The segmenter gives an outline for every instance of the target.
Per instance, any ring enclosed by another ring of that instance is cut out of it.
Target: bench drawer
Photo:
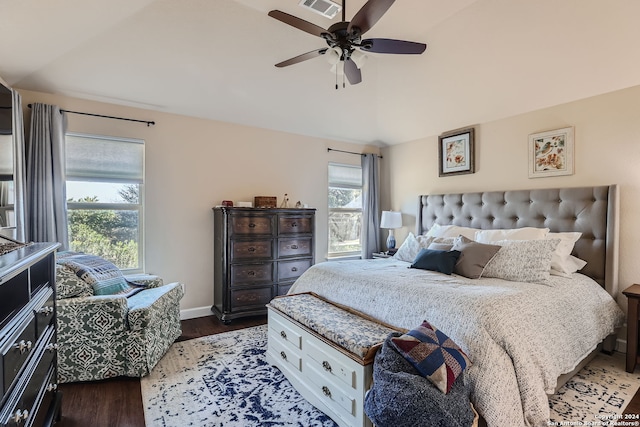
[[[330,380],[324,371],[319,370],[317,366],[313,363],[309,363],[306,358],[304,367],[307,377],[313,384],[312,389],[315,388],[315,392],[326,405],[338,414],[343,411],[350,416],[356,415],[356,399],[342,386]]]
[[[294,368],[298,371],[302,371],[302,358],[300,354],[284,345],[283,343],[275,339],[274,340],[271,334],[269,339],[268,344],[271,354],[272,353],[273,357],[290,366]]]
[[[356,370],[349,366],[349,362],[344,360],[346,357],[337,351],[331,352],[325,343],[317,344],[315,340],[309,340],[304,344],[308,346],[307,350],[310,357],[310,364],[315,365],[316,370],[324,372],[326,376],[334,378],[352,388],[356,388],[356,380],[357,374]]]
[[[277,341],[286,341],[298,349],[302,349],[302,336],[295,326],[291,325],[291,323],[283,321],[280,317],[270,312],[268,323],[270,339],[272,338]]]

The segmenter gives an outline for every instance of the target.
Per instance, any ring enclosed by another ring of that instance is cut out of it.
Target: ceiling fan
[[[278,10],[269,11],[268,15],[284,23],[313,35],[323,38],[327,42],[327,47],[311,51],[276,64],[275,67],[285,67],[323,55],[328,55],[330,62],[337,66],[336,70],[337,74],[342,68],[350,84],[354,85],[362,82],[361,69],[361,63],[364,58],[363,52],[368,52],[388,54],[422,54],[426,49],[426,44],[415,42],[382,38],[362,39],[362,35],[369,31],[391,6],[396,0],[368,0],[356,14],[351,21],[346,21],[346,0],[343,0],[342,11],[342,21],[334,24],[326,29],[302,19]]]

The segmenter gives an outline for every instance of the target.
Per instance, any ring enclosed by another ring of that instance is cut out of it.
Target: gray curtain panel
[[[362,259],[367,259],[372,258],[372,254],[380,250],[379,238],[380,234],[379,228],[380,224],[379,215],[380,215],[379,204],[379,160],[377,154],[363,154],[361,157],[361,162],[363,178],[363,194],[362,237]]]
[[[13,112],[12,119],[14,159],[14,166],[13,170],[14,176],[14,210],[16,221],[16,232],[15,237],[17,241],[24,242],[27,240],[26,233],[25,219],[26,215],[25,196],[26,176],[25,153],[24,124],[23,120],[21,95],[16,90],[12,90],[13,104]]]
[[[27,149],[27,204],[29,211],[27,222],[28,239],[35,242],[58,242],[62,245],[61,250],[68,250],[68,243],[65,176],[65,137],[66,119],[57,106],[35,103],[32,112],[29,142]]]

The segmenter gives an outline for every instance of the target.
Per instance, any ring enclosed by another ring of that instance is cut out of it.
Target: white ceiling
[[[365,36],[404,39],[429,44],[423,56],[369,54],[361,84],[335,90],[335,75],[329,72],[330,65],[321,57],[280,69],[273,64],[327,45],[322,40],[267,16],[268,10],[279,9],[326,28],[334,22],[299,7],[296,0],[0,0],[0,77],[16,88],[62,95],[358,143],[395,144],[640,84],[640,24],[640,0],[398,0]],[[347,1],[347,21],[364,5],[364,0]]]

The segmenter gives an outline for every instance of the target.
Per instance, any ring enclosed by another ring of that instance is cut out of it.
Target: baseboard
[[[201,307],[189,309],[181,310],[180,315],[181,320],[184,320],[214,315],[210,306],[204,306],[206,307]]]

